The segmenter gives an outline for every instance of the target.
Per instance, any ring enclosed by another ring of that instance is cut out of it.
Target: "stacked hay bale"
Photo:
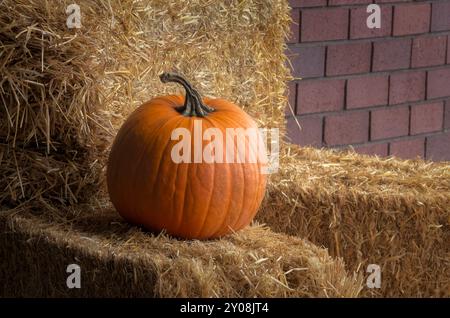
[[[223,239],[206,242],[174,240],[163,235],[153,236],[127,224],[110,208],[80,207],[71,211],[38,217],[28,213],[0,213],[0,268],[0,296],[59,297],[255,297],[356,297],[361,289],[361,279],[347,273],[343,262],[330,257],[326,250],[298,238],[274,233],[265,227],[253,226]],[[66,271],[68,264],[77,264],[81,270],[81,288],[68,289],[66,282],[69,275]]]
[[[284,150],[279,173],[273,175],[263,207],[257,217],[260,222],[265,222],[274,230],[296,235],[328,248],[331,255],[344,258],[348,270],[361,272],[367,277],[366,270],[369,264],[378,264],[381,270],[381,289],[364,289],[362,295],[368,296],[423,297],[433,297],[450,296],[450,181],[450,163],[433,163],[416,160],[403,161],[394,159],[363,156],[351,152],[344,153],[293,146],[287,146]]]
[[[71,11],[65,12],[72,1],[7,0],[0,3],[0,99],[4,107],[0,107],[0,166],[2,177],[0,181],[0,204],[12,206],[28,201],[51,206],[56,203],[76,203],[96,194],[103,179],[106,153],[117,128],[131,111],[145,101],[155,96],[179,91],[180,87],[160,83],[158,75],[164,71],[175,70],[183,73],[206,95],[228,98],[241,106],[254,116],[261,125],[283,127],[283,118],[285,81],[289,73],[284,64],[283,41],[290,18],[287,4],[283,1],[258,1],[252,0],[215,2],[196,0],[184,1],[127,1],[113,0],[106,2],[90,0],[77,1],[81,15],[81,28],[69,29],[66,22],[72,20]]]
[[[110,1],[78,0],[81,11],[81,29],[68,29],[66,25],[68,1],[4,0],[0,4],[0,99],[4,107],[0,107],[0,224],[0,281],[4,282],[1,295],[60,296],[107,295],[204,296],[357,296],[362,282],[346,272],[340,259],[331,259],[326,252],[300,239],[253,227],[223,240],[208,242],[180,242],[163,236],[153,237],[121,222],[113,211],[94,201],[102,201],[104,167],[111,140],[126,116],[141,103],[157,95],[172,93],[180,87],[160,84],[158,76],[162,71],[177,70],[188,76],[204,95],[224,97],[240,105],[264,127],[279,127],[284,132],[285,84],[288,74],[285,67],[284,38],[289,22],[288,5],[284,0],[264,1],[253,0],[214,2],[198,0]],[[427,296],[448,295],[449,273],[449,188],[448,165],[373,159],[366,157],[285,146],[282,152],[280,172],[272,176],[266,201],[259,218],[273,229],[301,236],[330,249],[330,255],[344,257],[349,271],[364,271],[367,264],[374,263],[382,267],[382,290],[377,292],[367,291],[364,295]],[[65,283],[67,264],[81,262],[87,286],[79,291],[67,290]],[[81,204],[88,201],[91,208]]]
[[[68,1],[6,1],[0,4],[0,42],[3,50],[0,56],[0,96],[5,106],[0,109],[1,174],[0,187],[4,190],[0,198],[1,250],[0,278],[3,296],[302,296],[356,296],[362,282],[345,272],[342,260],[332,260],[325,251],[303,241],[256,227],[223,240],[206,243],[177,241],[163,236],[155,237],[124,224],[114,211],[104,212],[96,200],[100,201],[106,154],[112,138],[125,117],[141,103],[155,96],[175,92],[179,87],[160,84],[158,76],[162,71],[175,70],[182,72],[206,95],[224,97],[240,105],[263,126],[283,127],[285,79],[289,76],[285,67],[284,38],[290,20],[287,4],[283,1],[230,1],[212,3],[208,1],[80,1],[81,29],[68,29],[66,25]],[[83,289],[67,290],[65,269],[69,263],[79,263],[83,272]],[[91,204],[91,212],[82,204],[86,200]]]

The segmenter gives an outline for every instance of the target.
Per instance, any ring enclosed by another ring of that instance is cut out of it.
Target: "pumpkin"
[[[257,130],[257,126],[253,119],[240,108],[227,100],[203,98],[183,76],[173,73],[164,73],[159,77],[163,83],[174,82],[183,86],[186,91],[185,97],[178,95],[156,97],[137,108],[127,119],[118,132],[111,149],[107,167],[107,186],[111,201],[118,212],[127,221],[153,231],[159,232],[163,230],[174,236],[189,239],[204,239],[220,237],[247,226],[253,219],[263,199],[266,183],[266,176],[262,170],[267,162],[263,140],[259,133],[256,138],[250,138],[250,134],[239,140],[245,142],[244,153],[239,152],[238,137],[226,135],[228,131],[244,131]],[[198,147],[202,147],[204,154],[208,148],[213,160],[198,160]],[[178,131],[191,133],[191,141],[184,136],[173,134]],[[237,160],[226,160],[226,154],[235,152]],[[199,132],[217,132],[208,136],[198,136]],[[220,132],[225,137],[226,142],[219,142]],[[174,159],[178,148],[178,154],[186,160]],[[186,147],[180,147],[180,143]]]

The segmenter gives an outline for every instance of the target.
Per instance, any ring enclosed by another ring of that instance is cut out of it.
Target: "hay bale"
[[[6,107],[0,107],[0,206],[48,212],[39,216],[25,212],[4,212],[0,214],[2,228],[1,269],[4,295],[122,295],[124,286],[132,285],[128,295],[177,296],[183,295],[212,296],[356,296],[358,286],[345,272],[340,261],[334,261],[323,251],[301,240],[256,227],[222,240],[204,243],[173,241],[164,236],[153,237],[125,225],[109,212],[81,211],[80,205],[71,212],[60,206],[102,199],[104,167],[111,140],[124,118],[138,105],[154,96],[179,91],[180,87],[160,84],[158,76],[162,71],[177,70],[188,76],[204,95],[224,97],[240,105],[256,119],[260,126],[280,128],[284,133],[285,83],[289,75],[285,66],[284,41],[290,20],[287,2],[282,0],[262,1],[253,0],[213,2],[200,0],[109,1],[79,0],[82,16],[82,29],[67,29],[65,10],[70,1],[5,0],[0,3],[0,101]],[[364,290],[365,296],[450,296],[449,210],[450,174],[448,164],[433,164],[420,161],[400,161],[286,146],[278,174],[272,176],[264,206],[258,217],[278,231],[297,235],[329,248],[331,255],[344,258],[349,271],[364,271],[369,262],[382,266],[382,290]],[[87,269],[88,288],[69,292],[65,287],[65,265],[77,257]],[[120,283],[105,292],[112,276]],[[307,267],[312,270],[286,273],[289,269]],[[255,265],[254,249],[258,259],[269,259]],[[14,283],[11,272],[20,277],[20,283]],[[49,276],[47,268],[54,268],[56,275]],[[282,252],[283,256],[279,262],[272,260]],[[214,281],[210,286],[205,284],[205,278]],[[178,277],[187,272],[191,277]]]
[[[0,289],[0,296],[69,297],[212,297],[356,297],[361,287],[361,279],[354,275],[347,275],[342,260],[330,258],[326,250],[298,238],[275,233],[264,227],[255,225],[221,240],[207,241],[184,241],[172,239],[164,235],[155,236],[125,223],[112,208],[80,207],[69,211],[49,212],[40,215],[27,211],[0,211]],[[68,289],[66,285],[66,267],[73,262],[81,267],[81,289]]]
[[[4,107],[0,107],[0,170],[2,177],[0,181],[0,204],[14,206],[28,200],[45,201],[44,205],[59,203],[77,203],[95,194],[103,180],[106,154],[117,129],[129,113],[144,101],[161,94],[180,92],[180,86],[160,84],[158,75],[164,71],[175,70],[185,74],[204,95],[227,98],[241,106],[257,120],[260,125],[284,129],[285,83],[288,73],[285,63],[284,40],[290,21],[288,3],[282,0],[264,1],[251,0],[221,1],[192,0],[180,2],[176,0],[132,1],[113,0],[109,1],[80,0],[81,29],[68,29],[66,25],[66,8],[73,1],[59,0],[44,2],[37,0],[5,0],[0,3],[0,99]]]
[[[328,247],[331,256],[343,257],[348,270],[365,273],[368,264],[377,264],[381,267],[382,281],[381,290],[364,288],[363,296],[432,297],[450,296],[450,188],[450,163],[434,163],[417,160],[402,161],[397,159],[362,156],[352,152],[342,153],[332,151],[298,147],[291,145],[284,148],[279,172],[271,176],[268,193],[256,219],[267,224],[274,230],[303,237],[318,245]]]

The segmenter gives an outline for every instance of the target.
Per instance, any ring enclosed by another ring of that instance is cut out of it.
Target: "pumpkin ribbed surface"
[[[195,162],[194,153],[199,144],[194,133],[195,120],[204,133],[208,128],[218,128],[225,138],[227,128],[257,129],[255,122],[239,107],[223,99],[202,99],[203,103],[215,110],[203,117],[181,115],[178,108],[185,103],[185,96],[166,96],[153,99],[136,109],[125,122],[118,133],[112,147],[107,168],[107,184],[111,200],[118,212],[128,221],[154,231],[164,230],[168,233],[177,237],[202,239],[219,237],[242,228],[249,224],[255,215],[263,198],[266,184],[266,176],[260,172],[264,164],[259,160],[251,162],[250,155],[258,158],[258,152],[265,151],[262,139],[258,138],[256,143],[246,137],[245,153],[241,159],[242,163]],[[177,128],[186,128],[191,134],[191,162],[175,163],[172,157],[172,150],[181,140],[172,140],[172,132]],[[226,143],[228,147],[235,147],[235,153],[238,154],[237,138],[233,144]],[[210,142],[202,138],[201,143],[203,150]],[[225,159],[226,145],[223,150]]]

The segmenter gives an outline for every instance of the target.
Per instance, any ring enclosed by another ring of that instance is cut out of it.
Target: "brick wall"
[[[288,43],[288,52],[295,80],[289,83],[289,107],[286,112],[289,138],[294,143],[319,147],[345,148],[352,145],[357,152],[368,154],[393,155],[405,158],[420,157],[433,160],[450,160],[450,0],[417,1],[405,0],[290,0],[293,21],[291,38]],[[381,29],[371,29],[366,27],[366,20],[369,15],[366,10],[369,3],[378,3],[381,8]]]

